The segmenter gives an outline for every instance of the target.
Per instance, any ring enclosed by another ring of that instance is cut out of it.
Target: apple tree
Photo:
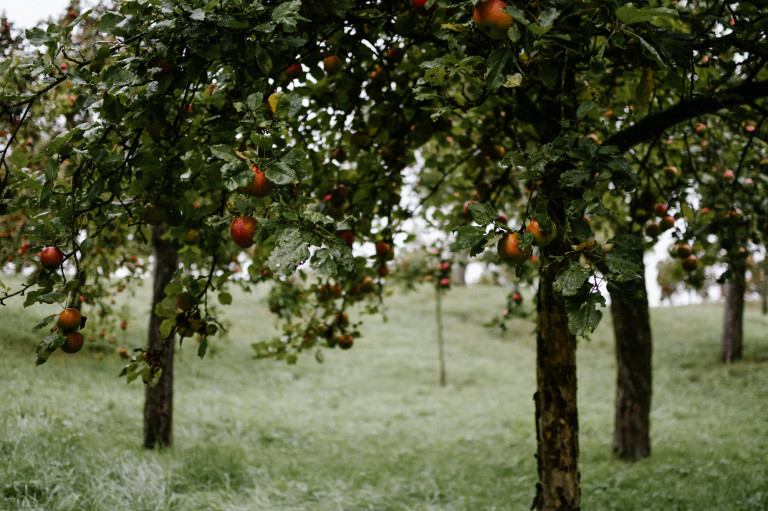
[[[368,299],[374,312],[408,218],[421,214],[438,230],[456,235],[451,249],[475,256],[487,250],[523,271],[535,245],[538,249],[536,429],[539,480],[533,506],[539,509],[578,509],[580,505],[575,355],[578,336],[586,336],[598,326],[605,303],[599,288],[606,281],[617,289],[635,286],[641,273],[642,240],[635,230],[598,229],[618,215],[626,215],[628,197],[643,181],[624,154],[692,118],[759,101],[768,94],[758,43],[767,23],[755,5],[660,5],[554,0],[533,3],[365,1],[251,2],[152,1],[123,1],[116,9],[80,14],[65,24],[27,31],[27,40],[42,49],[3,61],[0,99],[11,136],[2,153],[0,192],[10,209],[19,209],[22,190],[30,190],[39,209],[29,238],[41,247],[52,235],[70,257],[71,272],[55,279],[44,273],[26,290],[28,302],[57,302],[65,306],[94,286],[94,272],[85,268],[86,254],[112,232],[128,232],[152,246],[155,277],[148,345],[126,365],[125,377],[148,382],[144,445],[171,444],[172,365],[175,336],[196,338],[201,356],[219,329],[215,304],[229,305],[233,280],[247,288],[268,279],[274,283],[269,305],[284,321],[280,338],[255,342],[256,356],[291,360],[320,346],[350,348],[359,333],[346,305]],[[74,102],[83,118],[46,138],[39,156],[24,159],[13,143],[32,110],[70,81],[79,88]],[[728,80],[697,81],[694,54],[708,48],[744,59],[723,58]],[[62,325],[41,342],[40,359],[65,344],[61,331],[88,325]],[[73,33],[82,23],[92,23],[98,35],[82,49]],[[248,281],[232,279],[240,265],[247,264]],[[403,197],[418,196],[418,208]],[[609,109],[619,114],[605,122]]]

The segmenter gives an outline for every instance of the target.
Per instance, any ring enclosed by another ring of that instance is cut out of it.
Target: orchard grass
[[[120,346],[131,350],[144,342],[146,290],[128,301],[128,329],[115,328],[116,344],[86,340],[86,349],[72,356],[57,351],[44,366],[33,366],[37,335],[30,327],[47,312],[41,308],[22,309],[18,301],[0,309],[4,355],[0,360],[3,390],[0,400],[0,510],[527,510],[532,502],[536,475],[533,409],[535,338],[531,320],[513,319],[506,334],[480,326],[502,311],[506,289],[478,286],[450,290],[443,301],[449,386],[439,388],[432,288],[388,300],[387,323],[378,316],[367,317],[351,351],[325,350],[325,363],[319,365],[309,353],[293,367],[281,362],[252,360],[251,342],[276,333],[263,292],[237,297],[226,313],[232,324],[226,339],[214,338],[209,358],[198,360],[195,340],[186,340],[176,359],[174,448],[150,452],[141,449],[143,386],[117,377],[124,360],[116,354]],[[615,374],[612,332],[608,318],[591,340],[579,344],[582,503],[585,510],[760,510],[768,508],[768,319],[750,306],[745,321],[745,361],[726,366],[717,362],[722,306],[717,304],[653,309],[655,382],[652,415],[652,458],[635,463],[620,462],[611,455]],[[99,327],[88,325],[86,339]]]

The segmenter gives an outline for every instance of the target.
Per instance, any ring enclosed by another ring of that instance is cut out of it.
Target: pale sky
[[[44,20],[55,15],[62,14],[69,4],[69,0],[0,0],[0,14],[4,14],[9,20],[13,22],[17,29],[28,28],[32,27],[39,21]]]

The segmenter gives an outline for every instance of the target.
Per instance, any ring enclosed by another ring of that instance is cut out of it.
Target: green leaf
[[[178,295],[183,292],[184,287],[180,280],[174,280],[167,284],[164,289],[164,293],[168,296],[173,296]]]
[[[487,75],[486,84],[491,89],[497,89],[504,84],[506,77],[504,73],[504,70],[508,63],[512,61],[512,51],[505,47],[501,47],[493,50],[489,55],[486,61]]]
[[[446,72],[444,67],[440,66],[441,67],[434,67],[426,70],[424,74],[424,81],[428,84],[433,87],[441,87],[444,85]]]
[[[36,361],[36,365],[40,365],[46,362],[52,353],[58,348],[63,345],[65,341],[65,337],[61,331],[57,331],[49,334],[41,341],[37,347],[36,352],[37,357]]]
[[[591,101],[587,101],[578,106],[577,112],[577,118],[582,119],[591,111],[596,107],[595,103]]]
[[[586,300],[579,298],[573,298],[566,300],[565,307],[568,318],[569,328],[572,334],[582,336],[595,330],[602,318],[602,311],[596,309],[598,306],[605,307],[605,298],[598,293],[590,293]]]
[[[38,330],[44,328],[49,324],[55,319],[59,316],[57,314],[53,314],[44,318],[36,324],[33,328],[34,330]]]
[[[473,255],[482,251],[482,247],[487,241],[484,227],[472,226],[461,226],[456,229],[456,241],[450,245],[450,250],[453,252],[457,252],[461,250],[469,248]]]
[[[123,85],[128,85],[134,82],[137,78],[134,73],[118,66],[112,66],[102,72],[102,79],[108,87]]]
[[[162,338],[168,338],[171,334],[176,323],[174,319],[164,319],[161,323],[159,330],[160,334]]]
[[[494,222],[498,215],[497,211],[491,206],[485,203],[469,203],[468,208],[475,222],[482,226],[486,226]]]
[[[559,66],[552,60],[548,59],[546,60],[542,60],[539,67],[539,79],[545,87],[551,90],[556,90],[558,85],[557,81],[559,73]]]
[[[272,72],[273,68],[273,64],[271,58],[267,52],[262,47],[257,45],[254,49],[256,56],[256,60],[259,67],[266,76],[267,76]]]
[[[653,73],[650,67],[644,67],[640,79],[636,87],[635,93],[638,104],[645,106],[648,104],[654,90]]]
[[[677,17],[677,11],[673,9],[661,7],[652,7],[636,8],[633,4],[629,3],[617,8],[615,13],[620,22],[626,24],[630,24],[654,20],[657,17],[669,17],[667,18]]]
[[[26,153],[20,150],[13,152],[10,157],[11,164],[18,168],[22,168],[27,167],[29,162],[28,157]]]
[[[297,229],[286,229],[278,235],[275,246],[267,261],[268,267],[275,273],[283,276],[287,276],[293,273],[297,267],[309,258],[309,244],[302,239],[301,232]]]
[[[26,37],[32,45],[37,46],[41,46],[46,45],[51,42],[55,41],[47,32],[42,29],[38,27],[34,27],[26,30]]]
[[[553,288],[563,296],[576,296],[581,292],[587,281],[592,275],[592,271],[588,268],[583,268],[577,262],[572,262],[568,268],[558,273]]]
[[[606,264],[612,275],[610,275],[611,280],[622,282],[630,281],[640,276],[641,263],[637,251],[630,249],[625,245],[620,244],[615,246],[612,250],[606,254],[605,259]]]
[[[205,355],[207,351],[208,345],[208,341],[206,336],[201,336],[199,343],[197,352],[197,356],[202,359]]]
[[[507,75],[506,79],[503,86],[507,88],[511,88],[518,87],[522,85],[523,77],[520,73],[516,73],[512,75]]]
[[[239,157],[235,154],[233,149],[229,146],[224,144],[220,144],[215,146],[211,146],[210,148],[212,156],[229,162],[237,162],[241,161]]]
[[[283,160],[274,162],[267,167],[266,174],[267,179],[273,183],[279,185],[284,185],[292,182],[296,182],[297,180],[296,172],[283,161]]]

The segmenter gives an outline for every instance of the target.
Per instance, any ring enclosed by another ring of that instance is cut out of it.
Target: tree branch
[[[709,114],[730,106],[748,103],[760,98],[768,96],[768,81],[761,81],[757,82],[745,82],[740,85],[716,94],[717,96],[704,96],[682,101],[667,109],[648,116],[608,138],[603,145],[614,145],[618,147],[620,152],[624,152],[633,146],[656,137],[665,130],[685,121],[702,115]]]

